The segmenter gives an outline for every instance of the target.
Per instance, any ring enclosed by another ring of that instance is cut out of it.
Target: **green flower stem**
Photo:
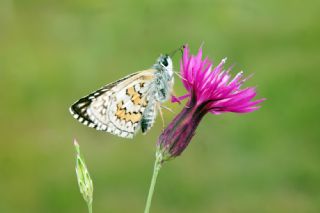
[[[92,202],[90,203],[88,203],[88,212],[91,213],[92,213]]]
[[[146,204],[144,213],[149,213],[149,212],[151,205],[153,195],[157,178],[159,171],[162,165],[162,161],[163,157],[161,153],[158,150],[156,153],[156,158],[155,160],[153,174],[150,186],[148,195]]]

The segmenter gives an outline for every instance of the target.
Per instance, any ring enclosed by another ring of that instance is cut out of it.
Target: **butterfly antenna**
[[[181,51],[182,54],[183,52],[184,47],[185,49],[185,45],[183,45],[178,48],[169,53],[168,56],[170,56],[172,58],[175,54],[176,52]]]

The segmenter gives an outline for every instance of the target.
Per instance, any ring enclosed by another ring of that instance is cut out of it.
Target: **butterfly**
[[[141,129],[142,133],[146,133],[153,125],[157,116],[157,112],[163,102],[167,101],[171,95],[174,80],[173,75],[173,64],[170,55],[161,55],[153,66],[149,69],[131,74],[119,80],[106,85],[94,92],[78,100],[70,107],[70,111],[74,118],[83,124],[101,131],[105,131],[124,138],[131,138]]]

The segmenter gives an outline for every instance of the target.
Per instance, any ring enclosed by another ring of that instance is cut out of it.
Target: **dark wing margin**
[[[119,80],[106,85],[103,87],[80,99],[73,104],[69,109],[70,112],[73,116],[76,119],[81,123],[90,127],[95,128],[97,127],[97,123],[96,125],[90,118],[87,112],[88,107],[89,107],[93,100],[100,96],[113,87],[123,81],[137,74],[138,72],[137,73],[133,73]]]
[[[88,126],[94,128],[97,126],[90,118],[87,112],[87,110],[90,105],[95,98],[104,93],[105,90],[101,89],[87,96],[80,99],[71,106],[69,110],[73,117],[83,124]]]

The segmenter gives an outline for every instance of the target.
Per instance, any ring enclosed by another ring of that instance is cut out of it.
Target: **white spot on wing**
[[[119,129],[115,129],[114,133],[117,135],[120,135],[120,130]]]
[[[140,89],[140,84],[136,84],[134,87],[136,92],[137,90],[137,93]]]
[[[121,137],[127,137],[128,133],[124,131],[121,133]]]

